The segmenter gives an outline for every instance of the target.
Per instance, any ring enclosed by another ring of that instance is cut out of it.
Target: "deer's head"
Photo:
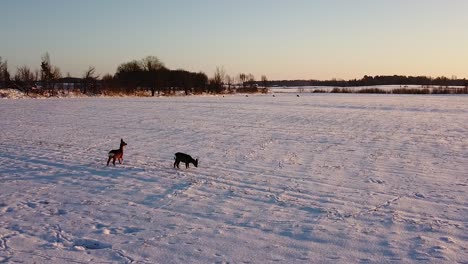
[[[124,139],[121,139],[120,147],[121,146],[122,147],[127,145],[127,143],[122,140]]]

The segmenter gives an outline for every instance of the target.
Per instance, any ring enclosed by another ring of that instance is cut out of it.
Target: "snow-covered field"
[[[332,263],[468,263],[468,96],[442,96],[327,94],[278,94],[275,98],[270,95],[200,96],[161,98],[97,98],[0,100],[0,263]],[[198,168],[172,169],[174,152],[187,152],[200,160]],[[127,142],[123,165],[105,167],[108,151],[117,148],[121,137]]]

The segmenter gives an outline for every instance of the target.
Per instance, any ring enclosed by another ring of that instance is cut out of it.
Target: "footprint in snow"
[[[417,197],[421,198],[425,198],[425,196],[423,194],[419,193],[418,193],[413,194]]]
[[[112,248],[111,244],[105,243],[97,240],[91,239],[79,239],[75,241],[74,246],[77,249],[99,249]]]
[[[144,231],[144,229],[135,227],[125,227],[124,231],[122,231],[126,234],[138,233],[139,232]]]
[[[445,242],[448,243],[453,244],[456,242],[450,237],[440,237],[440,240]]]
[[[385,182],[385,181],[379,179],[375,179],[371,178],[368,180],[373,183],[382,184],[386,183]]]
[[[37,207],[37,205],[35,203],[31,202],[27,202],[27,204],[26,202],[27,206],[33,209]]]

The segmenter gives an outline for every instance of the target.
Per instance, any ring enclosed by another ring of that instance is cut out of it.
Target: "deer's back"
[[[184,153],[178,152],[175,155],[176,159],[182,161],[190,161],[194,159],[189,155]]]
[[[113,150],[112,149],[109,153],[109,154],[113,154],[114,157],[121,157],[123,154],[123,150],[117,149]]]

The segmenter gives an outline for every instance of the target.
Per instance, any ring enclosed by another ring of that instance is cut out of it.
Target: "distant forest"
[[[468,79],[457,79],[456,77],[448,78],[443,76],[434,78],[425,76],[404,76],[400,75],[382,76],[374,76],[374,77],[365,75],[362,79],[342,80],[333,79],[331,80],[283,80],[260,82],[253,82],[258,85],[266,85],[270,87],[276,86],[283,87],[319,86],[338,87],[352,87],[365,86],[388,85],[419,85],[423,87],[434,86],[440,86],[444,87],[451,86],[459,86],[468,87]]]

